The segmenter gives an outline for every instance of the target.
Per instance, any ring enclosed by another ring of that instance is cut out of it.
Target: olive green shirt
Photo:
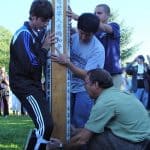
[[[128,140],[134,142],[138,142],[142,141],[146,139],[150,139],[150,119],[147,111],[139,100],[133,95],[129,93],[121,91],[113,87],[103,90],[99,97],[97,99],[94,106],[93,105],[89,119],[85,125],[85,128],[95,133],[100,133],[104,132],[104,128],[112,129],[111,130],[114,135]]]

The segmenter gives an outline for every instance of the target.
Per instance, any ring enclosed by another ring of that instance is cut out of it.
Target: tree
[[[126,27],[122,22],[121,25],[121,44],[120,42],[121,48],[121,58],[123,62],[126,60],[135,53],[135,52],[139,50],[140,43],[133,45],[131,44],[132,40],[131,37],[133,32],[132,28]]]
[[[1,26],[0,27],[0,66],[5,66],[6,70],[8,71],[9,56],[9,48],[10,42],[12,35],[10,31],[5,28]]]

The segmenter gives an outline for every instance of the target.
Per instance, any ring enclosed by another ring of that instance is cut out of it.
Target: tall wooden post
[[[52,67],[51,74],[52,78],[51,83],[51,88],[52,92],[51,95],[52,100],[51,104],[52,114],[54,120],[54,124],[53,137],[60,138],[63,142],[68,142],[70,138],[70,75],[69,71],[66,67],[54,62],[52,62]],[[66,17],[66,12],[68,8],[68,5],[69,1],[67,0],[52,0],[53,5],[55,14],[52,23],[52,31],[55,32],[55,37],[57,38],[57,42],[53,48],[51,50],[57,54],[59,53],[55,50],[58,49],[61,53],[70,55],[70,38],[69,21],[67,15]]]

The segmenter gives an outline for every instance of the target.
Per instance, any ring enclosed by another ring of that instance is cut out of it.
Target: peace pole
[[[53,136],[60,139],[65,142],[68,142],[70,138],[70,73],[68,69],[66,67],[54,62],[52,62],[51,71],[51,98],[52,99],[51,104],[52,114],[54,121],[54,125]],[[52,21],[52,32],[55,32],[55,36],[57,40],[57,42],[52,48],[52,52],[56,54],[58,54],[59,53],[55,50],[58,49],[60,53],[66,54],[70,57],[70,29],[68,17],[66,16],[66,12],[68,8],[69,4],[69,0],[52,0],[53,5],[54,9],[54,18]]]

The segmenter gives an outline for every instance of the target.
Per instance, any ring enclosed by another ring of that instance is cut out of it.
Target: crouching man
[[[87,149],[90,150],[120,150],[142,150],[149,149],[148,145],[150,137],[150,119],[148,114],[143,105],[138,101],[134,95],[119,90],[113,87],[113,83],[112,78],[108,72],[102,69],[94,69],[87,72],[85,79],[85,87],[89,94],[92,99],[94,99],[94,105],[91,112],[89,119],[85,125],[83,129],[76,129],[76,134],[72,137],[69,146],[65,149],[73,149],[73,147],[80,148],[81,145],[87,144]]]

